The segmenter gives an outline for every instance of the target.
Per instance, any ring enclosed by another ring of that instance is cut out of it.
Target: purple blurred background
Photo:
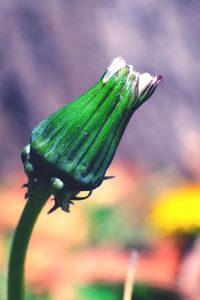
[[[163,1],[148,0],[82,1],[65,1],[61,0],[51,1],[11,1],[0,0],[0,142],[0,155],[1,175],[22,167],[19,157],[20,149],[28,143],[31,130],[39,121],[85,91],[97,81],[113,58],[120,55],[126,59],[129,64],[133,64],[136,70],[162,74],[165,80],[148,103],[143,106],[135,115],[131,122],[118,151],[118,157],[127,159],[149,168],[165,167],[170,165],[183,171],[191,176],[196,176],[199,170],[192,170],[188,163],[191,157],[195,160],[195,166],[199,160],[198,150],[200,145],[200,120],[199,116],[200,106],[199,98],[200,90],[199,80],[200,76],[199,64],[200,50],[200,24],[199,20],[200,10],[200,4],[199,0],[184,1],[173,0]]]

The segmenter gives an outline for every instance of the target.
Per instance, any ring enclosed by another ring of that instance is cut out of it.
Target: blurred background
[[[151,0],[69,1],[58,0],[52,1],[8,1],[0,0],[0,264],[0,300],[6,300],[6,281],[9,249],[14,230],[25,203],[24,192],[20,187],[27,180],[23,174],[20,153],[22,147],[28,143],[32,128],[40,121],[56,110],[84,92],[96,82],[114,58],[120,55],[138,71],[162,74],[165,79],[150,100],[136,112],[129,124],[108,174],[117,177],[102,184],[87,201],[79,203],[71,209],[70,215],[60,211],[47,215],[52,203],[47,204],[38,221],[31,241],[26,264],[27,274],[28,299],[53,300],[122,299],[124,282],[132,251],[137,251],[136,280],[134,287],[134,299],[173,299],[196,300],[200,299],[200,241],[199,237],[200,219],[200,122],[199,81],[200,25],[199,21],[200,5],[199,0],[183,1],[174,0],[162,1]]]

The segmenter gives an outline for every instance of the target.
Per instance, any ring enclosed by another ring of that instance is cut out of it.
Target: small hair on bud
[[[118,57],[116,58],[115,58],[107,69],[107,70],[103,78],[103,83],[105,83],[117,72],[122,68],[124,68],[126,66],[126,62],[122,57]]]

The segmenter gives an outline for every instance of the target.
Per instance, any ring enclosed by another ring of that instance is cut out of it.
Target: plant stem
[[[18,224],[15,233],[11,250],[9,265],[8,280],[8,300],[23,300],[25,295],[24,272],[24,263],[27,249],[31,234],[35,223],[40,212],[47,201],[50,195],[47,183],[39,183],[39,185],[31,191],[29,199],[28,199],[25,207]]]

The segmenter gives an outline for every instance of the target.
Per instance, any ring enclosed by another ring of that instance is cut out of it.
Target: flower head
[[[55,208],[61,206],[63,210],[69,211],[69,201],[79,199],[76,195],[79,191],[91,191],[100,185],[105,178],[105,173],[113,158],[124,131],[134,111],[151,96],[157,86],[162,80],[162,76],[158,75],[152,76],[148,73],[140,74],[134,71],[132,65],[127,65],[124,59],[118,57],[112,63],[100,79],[94,86],[81,96],[51,115],[40,123],[33,129],[31,139],[30,145],[26,146],[22,152],[22,159],[24,163],[25,171],[29,179],[29,188],[41,178],[45,178],[49,182],[52,193],[55,197]],[[71,194],[65,192],[71,190]]]
[[[193,233],[191,232],[198,231],[199,233],[200,225],[200,220],[199,216],[200,206],[200,184],[191,184],[182,186],[181,186],[171,190],[168,190],[160,194],[156,200],[155,198],[155,204],[151,213],[150,218],[151,222],[159,229],[166,234],[172,234],[176,232]]]

